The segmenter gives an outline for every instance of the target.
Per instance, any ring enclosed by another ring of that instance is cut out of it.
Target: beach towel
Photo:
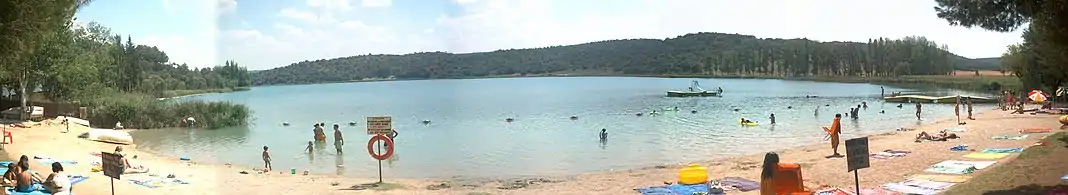
[[[854,195],[856,194],[852,192],[847,190],[844,190],[840,188],[830,188],[832,189],[828,189],[820,190],[814,193],[814,195]]]
[[[985,153],[1019,153],[1023,151],[1023,148],[987,148],[980,152]]]
[[[860,190],[860,194],[858,195],[902,195],[902,193],[897,192],[888,190],[883,188],[866,188]]]
[[[952,161],[943,161],[937,164],[935,164],[936,166],[941,165],[970,165],[975,167],[975,169],[981,169],[989,167],[995,163],[998,163],[998,161],[954,161],[950,160]]]
[[[1021,133],[1048,133],[1052,132],[1052,128],[1048,127],[1036,127],[1032,128],[1026,128],[1019,131]]]
[[[902,182],[899,183],[901,184],[911,186],[924,188],[928,189],[943,190],[947,189],[952,186],[956,184],[957,183],[931,181],[920,179],[912,179]]]
[[[1009,135],[996,136],[992,136],[991,139],[998,140],[1021,140],[1026,138],[1029,136],[1026,134],[1023,134],[1019,135],[1015,135],[1007,136]]]
[[[950,132],[966,132],[967,130],[968,129],[964,126],[953,126],[955,127],[950,127],[943,130]]]
[[[889,183],[882,186],[885,189],[892,191],[908,194],[931,195],[940,194],[943,190],[926,188],[923,187],[911,186],[899,183]]]
[[[635,189],[642,195],[679,195],[667,187],[661,186],[654,186],[652,187],[643,188]]]
[[[970,177],[972,176],[956,175],[915,175],[911,177],[908,179],[913,180],[924,180],[940,182],[958,183],[962,183],[972,178]]]
[[[730,186],[744,192],[749,191],[756,190],[760,189],[760,182],[738,177],[727,177],[718,181],[723,185]]]
[[[16,192],[13,187],[5,187],[4,189],[7,194],[12,195],[48,195],[52,194],[46,190],[42,184],[38,183],[34,183],[33,186],[38,190],[31,192]],[[71,175],[70,178],[72,186],[88,179],[88,177],[79,175]]]
[[[871,154],[872,159],[873,158],[880,159],[888,159],[898,157],[902,157],[906,156],[907,153],[900,153],[882,152],[877,152],[879,153]]]
[[[69,160],[57,160],[50,158],[38,158],[36,155],[34,160],[41,164],[46,165],[50,165],[55,162],[59,162],[61,165],[65,166],[69,166],[77,164],[77,161]]]
[[[966,158],[979,159],[998,159],[1006,157],[1012,154],[1010,153],[988,153],[978,152],[975,152],[962,156]]]

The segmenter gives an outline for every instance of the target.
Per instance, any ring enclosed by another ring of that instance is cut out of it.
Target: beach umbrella
[[[1040,90],[1034,90],[1030,92],[1029,91],[1028,98],[1031,100],[1036,103],[1040,103],[1045,101],[1047,99],[1047,95],[1045,94]]]

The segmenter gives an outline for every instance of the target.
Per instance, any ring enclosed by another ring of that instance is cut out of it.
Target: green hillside
[[[865,43],[849,42],[820,42],[804,39],[759,38],[748,35],[713,33],[694,33],[668,39],[642,39],[612,40],[565,46],[524,49],[511,49],[477,53],[456,54],[441,52],[427,52],[402,55],[366,55],[298,62],[284,67],[252,72],[254,81],[259,85],[284,84],[298,84],[351,81],[372,78],[423,79],[486,77],[490,76],[563,73],[612,75],[669,75],[752,76],[790,77],[795,76],[884,76],[907,75],[947,75],[958,65],[972,67],[973,61],[948,52],[937,44],[922,37],[910,37],[894,40],[883,38],[869,40]]]

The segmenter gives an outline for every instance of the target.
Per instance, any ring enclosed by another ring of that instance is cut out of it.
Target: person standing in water
[[[775,120],[775,115],[772,113],[769,118],[770,120],[770,124],[774,124],[776,123]]]
[[[915,115],[917,119],[918,120],[922,120],[921,118],[922,106],[920,102],[918,100],[915,105],[916,110]]]
[[[314,154],[312,153],[313,151],[313,141],[309,141],[307,146],[305,150],[310,154]]]
[[[865,109],[865,111],[868,107],[869,106],[865,103],[867,102],[862,102],[863,109]]]
[[[833,152],[833,154],[829,157],[841,157],[842,155],[838,153],[838,147],[840,143],[840,138],[839,140],[841,127],[840,121],[841,115],[836,113],[834,120],[829,128],[824,127],[824,129],[829,136],[830,142]]]
[[[604,127],[601,131],[601,133],[599,135],[600,140],[603,141],[607,140],[607,137],[608,135],[605,128]]]
[[[884,87],[880,86],[881,92],[881,97],[885,97],[885,91]]]
[[[271,163],[271,157],[268,151],[268,146],[263,146],[262,158],[263,158],[265,167],[264,167],[266,171],[268,171],[272,170]]]
[[[338,123],[333,125],[334,131],[334,145],[336,149],[337,154],[339,154],[339,155],[343,153],[342,147],[344,143],[344,142],[341,131],[340,132]]]
[[[966,101],[968,116],[967,118],[971,120],[975,120],[972,113],[973,109],[972,105],[973,103],[971,99],[969,98],[967,98]]]
[[[818,116],[819,114],[819,110],[820,106],[818,104],[814,111],[814,116]]]
[[[965,124],[961,122],[960,117],[960,112],[961,100],[960,96],[957,96],[955,100],[955,108],[954,106],[955,116],[956,116],[958,125],[962,125]]]

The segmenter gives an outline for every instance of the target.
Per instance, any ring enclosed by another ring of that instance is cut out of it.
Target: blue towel
[[[707,184],[682,185],[680,184],[674,184],[667,186],[656,186],[636,189],[643,195],[691,195],[697,193],[705,193],[709,192],[709,188]]]
[[[60,165],[67,166],[74,165],[78,163],[76,161],[68,160],[62,160],[58,161],[51,159],[34,159],[37,161],[42,164],[46,165],[50,165],[55,162],[58,162],[62,164]]]
[[[640,188],[636,190],[642,195],[679,195],[667,187],[659,186],[653,186],[655,187]]]
[[[982,153],[1019,153],[1023,151],[1023,148],[987,148],[982,151]]]

